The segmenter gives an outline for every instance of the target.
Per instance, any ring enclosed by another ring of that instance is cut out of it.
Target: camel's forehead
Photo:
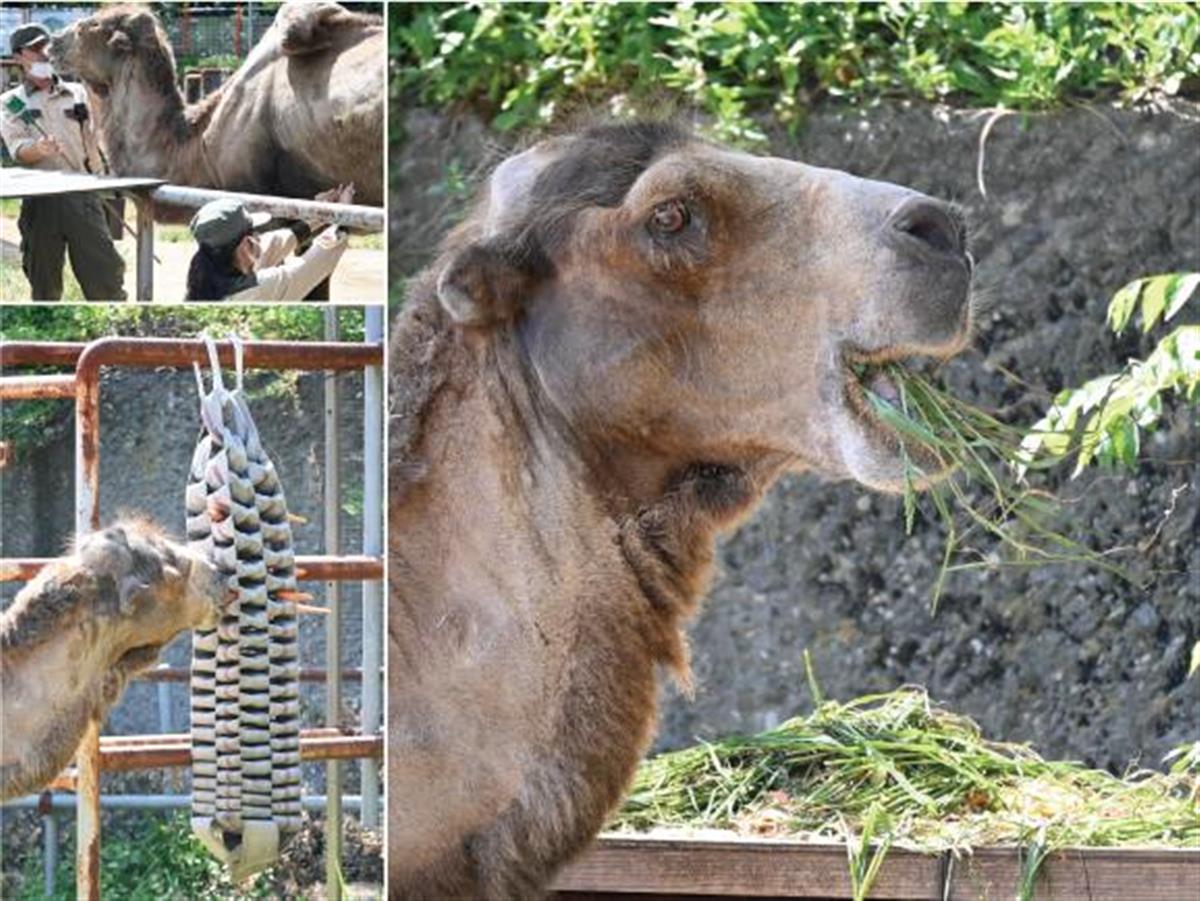
[[[651,194],[665,190],[669,192],[684,190],[725,189],[724,193],[733,192],[729,199],[735,201],[739,191],[773,190],[799,176],[805,167],[793,161],[775,157],[761,156],[699,142],[694,142],[666,152],[649,165],[630,190],[629,199],[637,202],[642,194]]]
[[[605,198],[601,205],[639,204],[655,194],[710,192],[723,194],[733,203],[775,190],[806,168],[793,161],[750,154],[713,145],[698,139],[690,139],[660,150],[650,159],[618,180],[622,190]],[[487,196],[488,232],[495,234],[548,200],[547,193],[559,201],[576,193],[580,197],[592,197],[595,184],[612,181],[608,166],[624,164],[592,156],[593,149],[569,137],[546,139],[502,162],[491,175]],[[576,162],[576,156],[588,155],[588,165],[572,166],[573,184],[565,188],[559,182],[549,191],[543,179],[548,170]],[[750,195],[739,199],[739,192]]]
[[[120,5],[102,8],[90,16],[78,21],[78,25],[86,25],[96,28],[109,30],[127,26],[133,19],[141,15],[148,14],[152,15],[148,9],[135,6]]]

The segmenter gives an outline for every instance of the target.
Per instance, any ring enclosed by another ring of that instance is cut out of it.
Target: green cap
[[[248,213],[240,202],[231,198],[224,198],[207,203],[201,207],[190,222],[191,232],[199,243],[215,247],[220,247],[234,243],[253,230],[266,224],[271,218],[270,214],[264,212]]]
[[[50,34],[44,26],[36,23],[31,23],[16,28],[11,34],[10,41],[11,51],[14,55],[20,50],[28,47],[35,46],[50,39]]]

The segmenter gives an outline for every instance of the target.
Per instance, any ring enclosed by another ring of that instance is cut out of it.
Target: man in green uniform
[[[83,87],[59,80],[46,54],[50,34],[39,24],[29,24],[16,28],[11,35],[11,51],[23,69],[23,84],[0,96],[0,134],[12,158],[20,165],[39,169],[103,173],[102,162]],[[59,300],[62,294],[64,254],[69,252],[72,269],[87,300],[124,300],[124,262],[114,246],[100,199],[94,194],[65,194],[24,198],[19,221],[23,267],[35,300]]]

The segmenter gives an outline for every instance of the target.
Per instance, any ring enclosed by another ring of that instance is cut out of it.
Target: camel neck
[[[111,86],[106,102],[106,113],[103,118],[105,138],[115,171],[122,174],[156,177],[170,177],[173,166],[191,134],[183,100],[172,79],[151,77],[144,60],[132,60],[119,79]]]

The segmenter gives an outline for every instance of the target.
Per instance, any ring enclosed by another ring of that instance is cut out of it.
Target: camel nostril
[[[965,250],[963,228],[960,219],[948,208],[932,201],[918,200],[907,203],[893,214],[890,225],[895,229],[914,238],[932,250],[944,254],[962,255]]]

